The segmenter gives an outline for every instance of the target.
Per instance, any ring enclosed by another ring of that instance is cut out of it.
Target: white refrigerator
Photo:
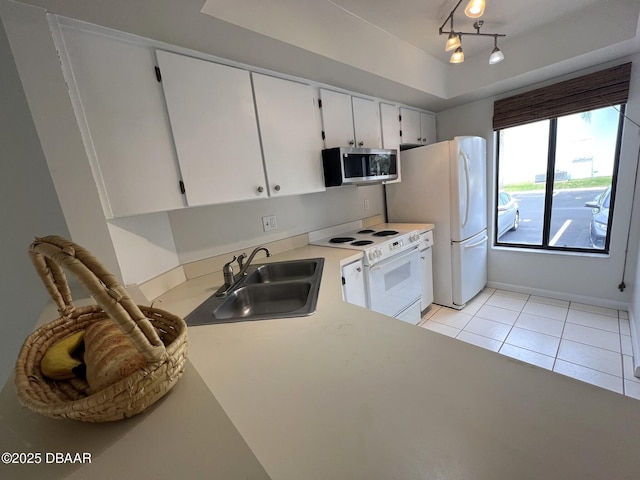
[[[386,185],[387,214],[389,222],[434,223],[433,265],[434,303],[455,308],[461,308],[485,287],[487,280],[487,261],[488,237],[487,232],[486,139],[479,137],[456,137],[452,140],[407,150],[400,152],[401,170],[401,182]]]

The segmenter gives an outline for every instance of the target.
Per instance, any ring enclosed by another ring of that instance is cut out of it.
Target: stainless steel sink
[[[291,317],[307,316],[315,312],[324,262],[323,258],[299,260],[268,263],[252,266],[248,270],[246,276],[238,282],[236,286],[224,296],[211,296],[184,319],[189,326]]]
[[[315,258],[314,260],[304,260],[264,264],[257,267],[253,273],[249,274],[245,282],[246,284],[263,283],[267,283],[298,280],[305,279],[313,276],[318,266],[318,262]]]

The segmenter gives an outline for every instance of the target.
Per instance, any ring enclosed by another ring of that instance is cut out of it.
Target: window
[[[498,101],[494,105],[494,129],[497,133],[497,156],[494,237],[494,245],[542,249],[609,253],[610,226],[615,200],[616,178],[625,105],[627,101],[631,64],[625,64]]]
[[[618,148],[621,126],[619,111],[623,106],[599,109],[504,129],[498,132],[498,181],[497,185],[496,244],[567,250],[608,252],[608,225],[613,211],[610,206],[618,159]]]

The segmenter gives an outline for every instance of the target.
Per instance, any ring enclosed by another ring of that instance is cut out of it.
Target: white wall
[[[3,26],[0,22],[0,98],[0,144],[2,148],[2,158],[0,162],[0,178],[4,179],[0,193],[0,224],[3,228],[0,243],[0,270],[3,276],[0,291],[0,303],[2,307],[0,345],[0,385],[4,384],[13,369],[20,346],[33,327],[49,297],[41,281],[28,258],[27,250],[34,237],[55,234],[68,237],[69,233],[53,185],[20,81]]]
[[[327,227],[360,219],[366,217],[384,213],[383,187],[379,186],[366,186],[362,187],[346,186],[329,188],[326,192],[290,197],[283,197],[206,207],[192,208],[170,212],[169,216],[180,263],[185,263],[224,253],[241,248],[253,246]],[[263,232],[261,216],[276,215],[278,228],[274,231]],[[369,210],[364,209],[365,199],[369,200]]]
[[[597,257],[580,255],[543,253],[494,248],[489,249],[489,268],[488,279],[491,284],[497,286],[512,286],[521,291],[542,294],[607,306],[626,309],[632,298],[632,293],[636,287],[635,271],[638,246],[639,207],[634,218],[629,253],[624,280],[627,288],[622,292],[617,288],[621,281],[625,262],[625,253],[638,153],[638,127],[627,121],[625,128],[619,170],[618,188],[612,228],[610,255]],[[497,97],[491,97],[439,113],[437,117],[438,140],[445,140],[457,135],[478,135],[487,138],[489,163],[488,180],[488,192],[495,196],[495,183],[494,134],[492,129],[493,103]],[[635,64],[632,72],[633,78],[627,112],[630,117],[640,121],[640,72]],[[583,72],[576,72],[573,77],[609,66],[605,65]],[[493,219],[493,209],[489,207],[488,218]],[[506,97],[519,92],[510,92],[500,97]],[[640,55],[627,60],[639,61]],[[533,85],[524,90],[528,90],[538,87]]]

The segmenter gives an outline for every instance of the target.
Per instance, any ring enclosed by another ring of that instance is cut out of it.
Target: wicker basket
[[[58,307],[60,317],[40,327],[27,337],[17,359],[15,371],[15,382],[20,402],[35,412],[54,418],[67,418],[89,422],[108,422],[130,417],[140,413],[159,399],[173,387],[183,372],[187,351],[187,326],[182,318],[159,309],[136,305],[114,275],[110,274],[98,260],[82,247],[58,236],[37,238],[30,247],[29,255],[46,288]],[[147,365],[129,376],[97,392],[88,394],[88,384],[82,380],[54,381],[44,377],[40,369],[41,359],[50,346],[74,332],[86,328],[91,322],[111,318],[128,337],[147,360]],[[75,275],[91,294],[98,305],[77,307],[73,304],[70,290],[62,266]]]

